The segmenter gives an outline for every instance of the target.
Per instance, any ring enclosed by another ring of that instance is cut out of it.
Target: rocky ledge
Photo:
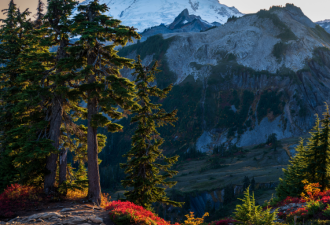
[[[109,225],[113,224],[109,221],[105,221],[105,218],[108,217],[106,211],[101,208],[97,207],[92,207],[84,205],[84,206],[80,207],[64,208],[60,210],[53,212],[46,212],[34,214],[28,216],[20,217],[19,216],[7,222],[0,222],[0,224],[35,224],[58,225]]]

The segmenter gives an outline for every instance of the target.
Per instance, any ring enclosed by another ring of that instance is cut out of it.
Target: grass
[[[299,137],[291,138],[281,140],[283,147],[276,150],[278,151],[273,151],[266,147],[257,146],[257,148],[253,148],[254,146],[246,147],[250,150],[244,153],[242,159],[242,156],[229,157],[224,159],[219,158],[220,165],[227,165],[223,167],[212,169],[212,160],[216,159],[216,157],[208,155],[205,159],[196,161],[186,161],[181,163],[178,175],[171,179],[178,182],[175,188],[183,192],[219,190],[230,184],[242,185],[242,181],[245,175],[250,178],[254,177],[257,183],[271,183],[278,182],[279,177],[283,175],[282,168],[286,168],[289,158],[286,148],[299,142]],[[200,174],[200,170],[207,166],[209,167]],[[286,158],[286,160],[279,160],[279,158]],[[308,134],[303,137],[308,137]],[[270,199],[271,195],[268,196]]]

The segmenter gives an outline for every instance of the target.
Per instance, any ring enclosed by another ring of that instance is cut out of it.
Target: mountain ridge
[[[136,27],[140,33],[145,29],[162,24],[170,24],[184,9],[188,9],[193,14],[202,18],[209,23],[217,22],[223,24],[227,21],[228,18],[234,16],[239,17],[244,15],[235,8],[233,7],[228,7],[225,5],[221,4],[216,0],[156,0],[124,0],[120,1],[112,0],[100,0],[101,4],[106,4],[111,10],[107,13],[117,19],[120,19],[124,25]],[[79,4],[86,4],[92,0],[86,0]]]
[[[289,4],[284,8],[276,7],[229,21],[223,26],[200,33],[177,33],[152,36],[146,42],[124,48],[120,51],[120,55],[135,59],[139,53],[146,65],[155,60],[159,60],[163,71],[157,77],[157,82],[162,88],[172,82],[175,84],[169,98],[165,100],[163,104],[166,110],[179,109],[179,120],[175,128],[162,129],[166,140],[165,148],[170,151],[185,151],[190,148],[188,143],[196,145],[197,149],[205,152],[222,143],[231,143],[240,146],[246,146],[265,142],[268,135],[275,133],[279,139],[298,136],[307,132],[314,124],[314,113],[321,115],[324,110],[324,102],[328,102],[328,95],[330,87],[330,35],[322,28],[311,22],[298,7]],[[131,71],[123,71],[124,76],[129,77]]]

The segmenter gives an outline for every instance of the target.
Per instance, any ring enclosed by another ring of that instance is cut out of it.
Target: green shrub
[[[276,27],[277,26],[281,31],[281,32],[277,37],[281,39],[282,41],[297,40],[297,39],[296,35],[292,32],[288,26],[280,20],[276,14],[272,13],[273,10],[280,8],[278,7],[274,7],[269,10],[270,11],[264,10],[260,10],[257,14],[258,17],[261,18],[270,19]]]
[[[228,18],[227,21],[227,23],[231,21],[235,21],[240,17],[237,17],[233,15],[233,16]]]
[[[249,188],[247,188],[244,194],[244,199],[239,199],[243,202],[241,205],[237,205],[234,214],[233,218],[238,221],[243,223],[244,224],[252,224],[257,225],[272,224],[275,219],[278,210],[276,210],[272,213],[270,212],[270,208],[264,211],[261,206],[256,206],[254,195],[254,192],[251,197],[250,195]]]
[[[324,209],[324,204],[320,201],[310,201],[306,203],[306,207],[308,211],[308,215],[312,216],[319,212],[323,207]]]
[[[276,58],[279,63],[282,61],[282,58],[284,55],[288,45],[283,43],[282,41],[274,45],[274,47],[272,53]]]

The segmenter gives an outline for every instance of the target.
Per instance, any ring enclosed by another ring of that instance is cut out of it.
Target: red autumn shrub
[[[322,203],[326,204],[324,203],[330,203],[330,196],[323,196],[321,199]]]
[[[306,208],[300,208],[294,211],[295,212],[290,212],[287,216],[287,217],[289,220],[293,220],[296,215],[301,221],[304,218],[308,218],[308,209]]]
[[[4,191],[4,192],[0,194],[0,217],[13,217],[15,211],[26,210],[24,209],[38,205],[38,204],[40,200],[38,196],[37,190],[33,187],[29,186],[24,186],[17,184],[11,184],[13,185],[7,187]]]
[[[279,212],[277,216],[278,216],[278,218],[285,220],[287,216],[287,214],[282,212]]]
[[[235,220],[230,218],[226,218],[228,219],[224,219],[217,221],[213,222],[210,224],[208,225],[227,225],[232,224],[238,221]]]
[[[105,207],[105,210],[111,210],[109,213],[110,217],[116,224],[121,225],[131,224],[149,225],[153,224],[162,225],[170,225],[170,222],[168,222],[149,211],[145,209],[141,206],[138,206],[130,202],[126,201],[127,202],[123,202],[119,201],[114,201],[109,204]]]

